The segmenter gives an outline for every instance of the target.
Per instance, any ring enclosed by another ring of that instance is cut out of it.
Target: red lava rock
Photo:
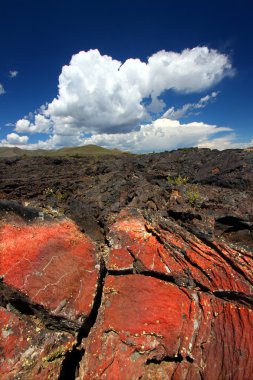
[[[107,265],[108,269],[124,270],[126,266],[131,267],[131,258],[138,272],[150,271],[160,273],[174,278],[179,285],[186,286],[193,286],[197,284],[212,291],[230,291],[242,293],[251,298],[252,298],[252,292],[253,274],[252,270],[253,264],[253,256],[249,251],[247,255],[245,250],[240,250],[233,249],[226,244],[213,242],[208,245],[201,241],[195,236],[182,229],[181,227],[172,223],[168,224],[163,228],[154,222],[149,224],[141,215],[132,214],[127,211],[122,211],[116,222],[112,225],[109,239],[111,246],[111,253]]]
[[[126,275],[122,276],[108,276],[105,282],[103,299],[97,320],[86,342],[86,353],[81,362],[80,379],[84,380],[93,379],[122,379],[126,380],[149,379],[197,380],[202,379],[208,380],[221,379],[250,379],[253,368],[253,363],[250,359],[253,353],[252,336],[253,323],[251,310],[224,301],[207,294],[179,288],[175,285],[148,276],[138,275]]]
[[[72,327],[79,326],[85,318],[89,315],[93,305],[94,297],[96,293],[98,277],[98,269],[96,258],[95,246],[89,238],[80,232],[73,222],[64,220],[60,222],[24,224],[5,224],[0,227],[0,274],[3,278],[3,285],[6,292],[16,292],[25,297],[26,302],[42,307],[51,315],[62,318]]]
[[[62,363],[66,354],[70,351],[75,343],[75,338],[70,334],[63,332],[59,332],[47,330],[38,320],[32,317],[20,316],[0,307],[0,376],[1,380],[14,380],[18,379],[27,380],[37,379],[35,380],[58,379],[62,368]]]
[[[107,269],[110,270],[122,270],[133,269],[133,258],[128,250],[124,248],[114,248],[110,250],[110,253],[107,259]]]

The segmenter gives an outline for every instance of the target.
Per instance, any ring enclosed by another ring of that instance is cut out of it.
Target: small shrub
[[[198,200],[199,201],[201,198],[201,197],[198,191],[196,186],[191,187],[193,188],[187,189],[187,193],[188,201],[192,207],[193,206],[194,206]]]
[[[58,190],[57,190],[54,195],[57,200],[64,200],[66,198],[66,194],[63,193]]]
[[[56,192],[54,189],[47,187],[49,188],[45,188],[43,192],[44,196],[48,197],[52,197],[55,198],[60,201],[60,200],[64,200],[66,197],[66,195],[61,192],[57,188]]]
[[[54,193],[53,189],[48,187],[49,188],[45,188],[43,192],[43,195],[47,197],[49,197],[53,195]]]
[[[178,186],[185,185],[188,183],[188,177],[182,177],[180,174],[179,176],[174,178],[170,176],[167,177],[167,180],[170,185],[174,185]]]

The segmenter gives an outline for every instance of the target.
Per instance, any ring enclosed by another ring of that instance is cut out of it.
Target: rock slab
[[[36,380],[55,379],[59,378],[62,369],[62,365],[66,354],[70,352],[76,342],[75,338],[70,333],[49,330],[45,328],[37,318],[26,316],[21,316],[13,311],[0,308],[0,374],[1,380],[16,380],[21,379],[25,380],[36,379]]]
[[[0,252],[1,256],[0,267],[1,285],[5,296],[30,304],[31,308],[40,312],[56,318],[68,327],[78,329],[91,312],[96,293],[99,271],[96,259],[96,251],[94,243],[88,237],[81,233],[74,223],[67,220],[62,221],[46,223],[40,222],[28,224],[24,223],[10,223],[0,226]]]

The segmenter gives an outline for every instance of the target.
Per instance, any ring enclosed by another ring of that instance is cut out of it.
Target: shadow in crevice
[[[82,326],[79,330],[77,337],[77,343],[73,347],[71,351],[66,355],[62,365],[62,369],[60,374],[58,380],[74,380],[78,377],[79,373],[79,365],[82,358],[85,353],[85,349],[81,347],[82,340],[88,336],[97,319],[98,312],[101,305],[102,299],[104,282],[107,272],[104,261],[101,259],[100,266],[100,276],[98,281],[98,285],[96,295],[94,299],[93,307],[90,314]]]
[[[184,358],[181,354],[176,355],[178,356],[166,356],[163,358],[159,360],[154,358],[150,359],[149,359],[146,361],[146,365],[153,364],[160,364],[163,362],[171,362],[180,363],[185,360],[186,361],[190,363],[193,363],[194,360],[188,355]]]

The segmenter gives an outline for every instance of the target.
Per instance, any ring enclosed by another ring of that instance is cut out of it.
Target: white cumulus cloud
[[[37,114],[34,119],[34,123],[32,123],[27,119],[22,119],[18,120],[15,127],[15,131],[19,133],[49,133],[51,129],[52,125],[52,121],[41,114]]]
[[[186,124],[182,124],[178,121],[165,118],[155,120],[152,124],[142,125],[139,131],[132,131],[127,133],[109,134],[100,134],[94,135],[89,138],[84,140],[85,144],[95,144],[110,148],[114,148],[116,147],[123,150],[137,152],[137,153],[146,152],[156,152],[174,149],[181,147],[186,147],[197,146],[203,142],[207,142],[211,136],[218,133],[231,131],[231,128],[219,127],[215,125],[211,125],[200,122],[194,122]]]
[[[6,146],[21,145],[25,145],[27,144],[29,139],[28,136],[19,136],[18,134],[14,133],[10,133],[9,135],[8,133],[5,140],[1,140],[1,145]]]
[[[137,59],[128,59],[123,63],[107,55],[103,55],[97,50],[82,51],[72,57],[70,64],[63,67],[59,79],[59,91],[58,96],[41,110],[41,114],[44,118],[43,124],[47,130],[46,126],[53,125],[55,135],[74,136],[81,132],[90,134],[129,132],[145,120],[151,120],[150,112],[159,113],[163,111],[166,105],[160,97],[167,90],[171,90],[186,93],[203,91],[221,81],[224,77],[233,75],[234,71],[228,56],[206,47],[196,47],[192,49],[185,49],[181,53],[161,51],[148,58],[147,63]],[[41,123],[35,115],[35,120],[24,130],[18,121],[16,127],[17,132],[23,131],[33,133],[41,129]]]
[[[124,63],[107,55],[103,55],[97,50],[82,51],[72,56],[70,63],[64,66],[59,77],[58,94],[53,101],[42,106],[34,112],[16,122],[14,132],[1,141],[0,145],[17,145],[32,149],[53,149],[65,146],[77,146],[89,144],[95,144],[110,148],[118,148],[124,150],[136,152],[147,152],[169,150],[181,147],[200,146],[225,148],[236,145],[236,137],[230,128],[207,124],[203,122],[182,123],[179,119],[195,114],[217,98],[218,92],[213,91],[195,103],[188,103],[179,108],[171,107],[165,103],[164,93],[168,90],[186,94],[203,92],[220,82],[224,77],[234,76],[234,70],[228,56],[220,53],[216,50],[205,47],[196,47],[192,49],[186,49],[179,53],[163,51],[154,54],[145,61],[129,58]],[[38,133],[48,134],[48,138],[33,144],[28,144],[28,136],[22,136],[18,134],[35,134]],[[213,137],[220,133],[222,137]]]

